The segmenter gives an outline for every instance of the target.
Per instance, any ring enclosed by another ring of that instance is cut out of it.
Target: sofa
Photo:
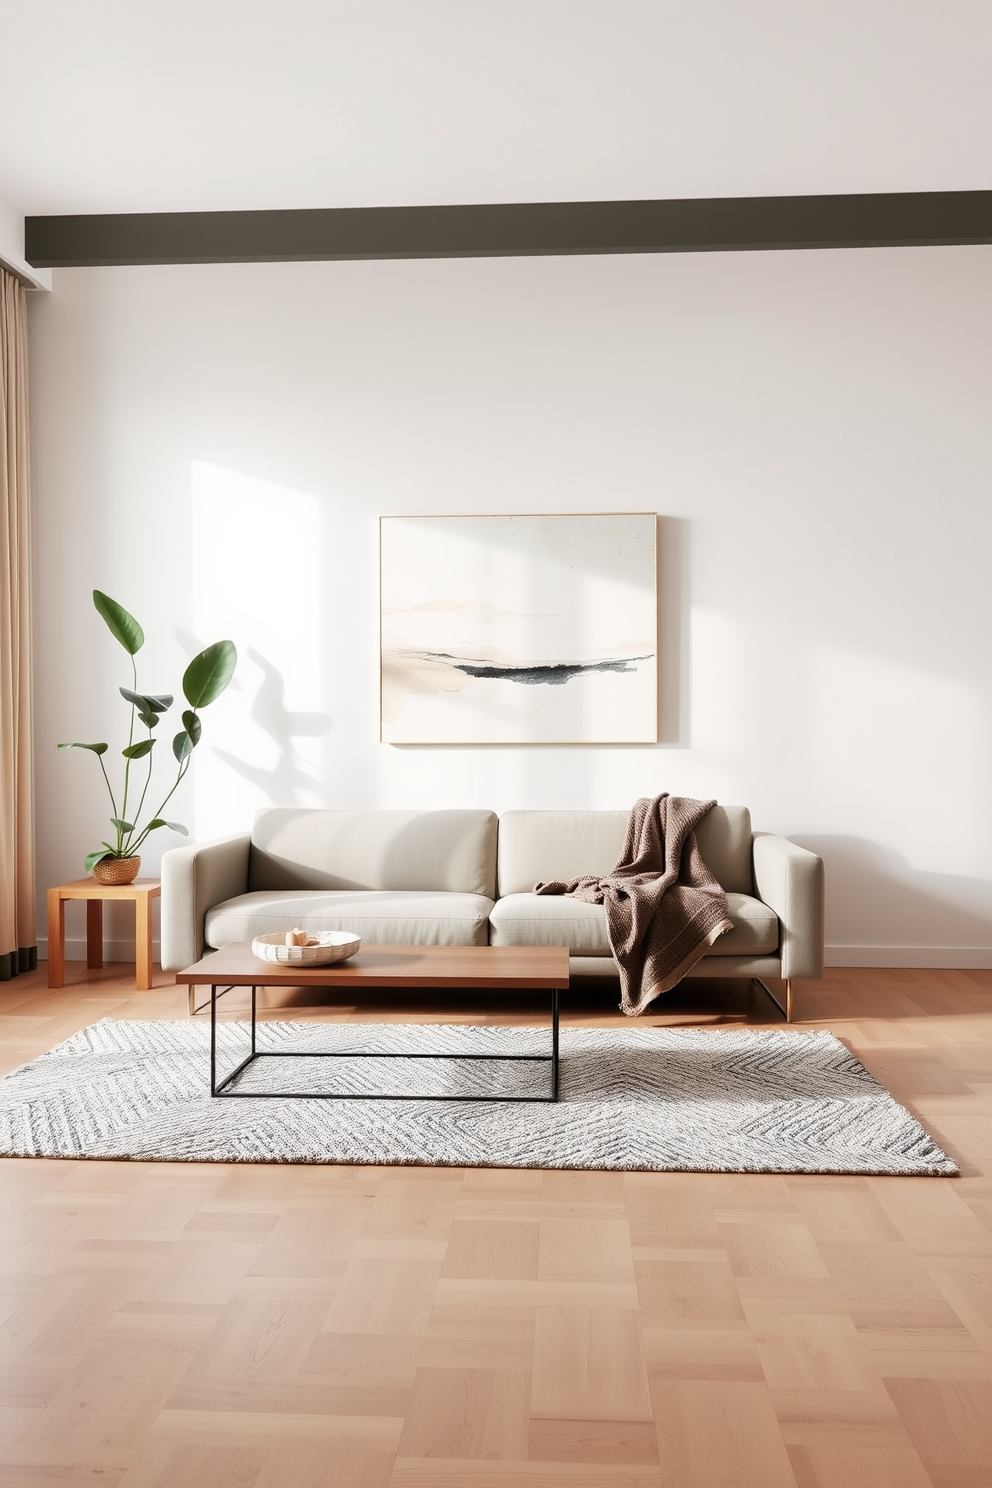
[[[267,808],[257,813],[251,834],[170,850],[162,860],[161,960],[164,971],[180,971],[213,948],[298,925],[312,932],[347,928],[373,944],[568,946],[572,977],[617,977],[618,969],[609,949],[604,907],[565,897],[534,895],[535,882],[610,872],[622,849],[629,812],[604,810],[440,811],[338,810]],[[791,1019],[793,979],[820,977],[823,963],[823,866],[819,857],[775,834],[753,832],[746,807],[716,804],[695,830],[701,856],[727,893],[732,927],[687,974],[692,977],[780,978],[785,984],[787,1016]]]

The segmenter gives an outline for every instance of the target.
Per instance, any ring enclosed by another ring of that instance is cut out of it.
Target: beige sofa
[[[534,895],[535,881],[608,873],[621,854],[627,811],[511,811],[499,817],[485,809],[410,812],[271,809],[259,811],[251,834],[172,850],[162,862],[162,967],[179,971],[213,948],[298,924],[308,930],[351,929],[371,943],[458,945],[568,945],[572,976],[617,976],[617,968],[608,948],[604,908],[566,897]],[[792,979],[820,977],[823,963],[823,872],[820,858],[779,836],[752,832],[749,812],[742,806],[714,806],[696,831],[702,857],[727,892],[733,928],[695,965],[689,976],[783,979],[790,1016]]]

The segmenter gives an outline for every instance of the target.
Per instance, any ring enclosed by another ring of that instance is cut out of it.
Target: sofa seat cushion
[[[567,946],[571,954],[610,955],[604,907],[565,896],[539,896],[532,893],[514,893],[498,900],[491,913],[490,943],[499,946]]]
[[[383,891],[255,891],[224,901],[208,911],[205,923],[205,941],[214,950],[232,942],[249,941],[256,935],[282,931],[298,926],[313,933],[325,930],[351,930],[371,944],[484,945],[488,939],[488,919],[493,901],[483,896],[465,893],[414,891],[391,892]]]
[[[774,910],[757,898],[747,894],[731,892],[727,894],[729,915],[734,929],[718,939],[708,951],[708,955],[729,956],[752,956],[776,952],[779,947],[779,920]]]
[[[530,893],[516,893],[497,900],[491,914],[490,940],[493,945],[542,946],[567,946],[572,955],[610,955],[604,907],[566,896],[537,895]],[[778,920],[773,910],[754,897],[739,893],[728,893],[729,916],[734,928],[712,946],[707,954],[735,956],[765,954],[777,951],[779,940]]]

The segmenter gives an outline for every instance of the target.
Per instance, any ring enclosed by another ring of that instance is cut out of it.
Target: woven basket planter
[[[97,882],[109,886],[119,886],[129,884],[137,877],[141,863],[140,855],[124,858],[104,858],[93,866],[92,873]]]

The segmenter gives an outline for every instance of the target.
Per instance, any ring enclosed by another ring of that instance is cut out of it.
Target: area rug
[[[400,1100],[211,1098],[208,1085],[209,1027],[205,1021],[101,1021],[0,1081],[0,1155],[72,1158],[291,1163],[401,1164],[619,1170],[952,1175],[959,1170],[927,1133],[832,1034],[818,1031],[740,1029],[717,1031],[631,1027],[561,1030],[561,1096],[558,1104],[490,1103],[466,1097],[498,1093],[544,1094],[549,1065],[397,1058],[267,1058],[250,1067],[237,1081],[237,1089],[393,1093]],[[426,1024],[265,1023],[259,1025],[259,1047],[274,1051],[545,1055],[551,1036],[547,1030]],[[219,1067],[233,1069],[248,1049],[245,1025],[221,1024]],[[406,1098],[415,1093],[466,1096],[450,1103]]]

